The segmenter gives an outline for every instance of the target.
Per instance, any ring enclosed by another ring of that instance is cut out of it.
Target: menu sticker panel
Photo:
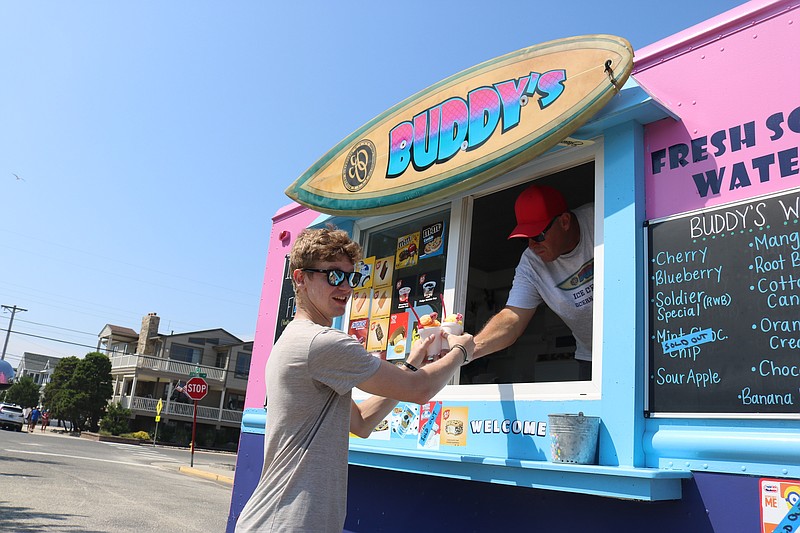
[[[369,321],[365,319],[351,321],[348,330],[348,335],[349,335],[357,340],[366,348],[367,344],[368,330]]]
[[[448,407],[443,408],[442,417],[442,430],[441,445],[463,447],[467,445],[467,431],[468,424],[469,408],[465,406]]]
[[[440,301],[442,289],[441,284],[441,271],[438,270],[421,274],[417,279],[416,290],[416,300],[417,305]]]
[[[373,319],[380,318],[384,318],[390,316],[392,297],[391,287],[382,287],[373,289],[372,293],[371,312],[371,316]]]
[[[373,287],[377,288],[391,285],[392,277],[394,270],[395,256],[390,256],[388,257],[380,258],[375,260],[374,275]]]
[[[370,321],[369,330],[369,334],[367,338],[367,343],[366,350],[372,352],[376,352],[385,351],[387,344],[387,338],[389,323],[389,319],[387,316],[386,318],[374,319]]]
[[[361,279],[356,289],[361,289],[373,287],[373,274],[375,262],[375,257],[373,256],[357,262],[354,266],[354,271],[362,274]]]
[[[400,278],[396,281],[393,287],[392,306],[393,312],[399,312],[410,308],[414,300],[415,294],[415,290],[418,279],[415,275],[410,277]]]
[[[421,245],[420,259],[428,258],[440,255],[444,253],[444,236],[445,222],[436,222],[436,223],[424,226],[421,231]]]
[[[369,316],[370,309],[371,293],[371,289],[361,289],[353,292],[352,297],[350,315],[351,320],[366,318]]]
[[[398,269],[414,266],[417,264],[419,256],[418,254],[418,250],[420,238],[420,232],[416,232],[400,237],[398,240],[395,261],[395,268]]]
[[[438,450],[440,443],[440,434],[442,414],[442,401],[424,403],[420,407],[418,449],[427,449]]]
[[[386,360],[404,359],[411,344],[406,341],[409,335],[408,324],[409,314],[406,312],[391,314],[389,321],[389,328]]]
[[[761,529],[762,533],[782,532],[789,533],[800,531],[800,480],[782,479],[768,479],[764,478],[759,480],[761,509]]]

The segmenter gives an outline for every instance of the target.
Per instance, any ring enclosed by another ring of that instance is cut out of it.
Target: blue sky
[[[94,349],[99,331],[108,323],[139,330],[142,316],[155,311],[161,318],[161,333],[184,332],[220,327],[247,341],[254,337],[272,215],[289,202],[283,190],[341,139],[392,105],[450,75],[502,54],[552,39],[590,33],[611,33],[627,38],[637,50],[743,3],[735,0],[644,2],[640,0],[545,2],[351,2],[163,1],[3,2],[0,6],[0,125],[0,304],[28,309],[16,315],[5,358],[15,366],[24,351],[60,356],[82,355]],[[4,342],[11,313],[1,312],[0,336]]]

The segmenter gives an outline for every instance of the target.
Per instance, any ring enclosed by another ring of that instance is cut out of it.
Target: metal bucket
[[[548,414],[548,423],[551,436],[551,461],[560,463],[595,464],[600,421],[599,417],[584,416],[582,412],[576,414]]]

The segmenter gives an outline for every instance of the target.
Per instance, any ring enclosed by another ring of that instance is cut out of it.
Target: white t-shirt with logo
[[[543,262],[529,247],[524,251],[518,264],[510,293],[506,305],[526,309],[532,309],[544,302],[563,319],[572,332],[577,344],[575,358],[580,360],[591,361],[592,348],[594,268],[594,203],[588,203],[572,211],[576,216],[580,229],[580,240],[575,249],[551,262]]]

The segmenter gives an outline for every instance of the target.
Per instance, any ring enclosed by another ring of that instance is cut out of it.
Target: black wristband
[[[418,370],[418,368],[411,364],[406,361],[402,361],[402,364],[407,368],[413,372],[419,371]]]
[[[454,349],[458,349],[463,353],[464,359],[463,364],[466,364],[468,361],[468,353],[466,349],[463,345],[459,344],[455,344],[451,347]]]

